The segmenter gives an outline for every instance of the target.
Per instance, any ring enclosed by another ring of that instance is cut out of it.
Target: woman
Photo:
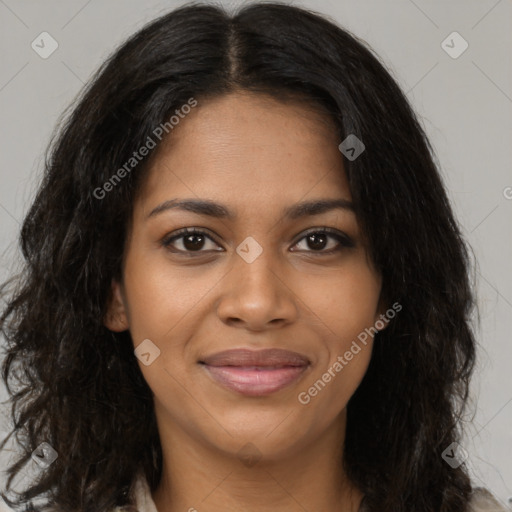
[[[131,38],[101,67],[67,120],[50,152],[42,185],[23,225],[20,242],[27,265],[0,321],[8,346],[2,377],[12,387],[13,418],[24,455],[9,468],[9,484],[28,461],[39,473],[18,502],[27,503],[44,496],[54,511],[138,510],[156,512],[238,510],[442,511],[501,510],[487,491],[472,487],[464,461],[460,417],[465,408],[476,347],[469,320],[474,302],[467,278],[468,254],[433,160],[431,147],[403,93],[371,51],[357,38],[314,13],[281,4],[255,4],[231,16],[216,7],[192,4],[160,17]]]

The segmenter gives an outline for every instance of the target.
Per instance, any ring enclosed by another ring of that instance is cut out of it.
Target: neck
[[[159,486],[152,495],[158,512],[238,512],[242,510],[249,512],[276,510],[283,512],[297,512],[307,510],[337,512],[358,512],[363,494],[347,479],[342,467],[343,444],[345,427],[345,415],[341,414],[340,422],[313,443],[301,447],[278,459],[269,454],[263,454],[250,445],[245,448],[250,457],[242,459],[239,455],[222,453],[192,438],[171,442],[173,436],[165,435],[166,443],[162,443],[163,459],[162,476]]]

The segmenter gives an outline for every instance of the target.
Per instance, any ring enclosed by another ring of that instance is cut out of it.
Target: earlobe
[[[121,284],[115,280],[112,280],[111,289],[107,305],[107,310],[104,319],[104,325],[112,331],[117,332],[126,331],[129,327],[128,318],[126,313],[126,309],[121,289]]]

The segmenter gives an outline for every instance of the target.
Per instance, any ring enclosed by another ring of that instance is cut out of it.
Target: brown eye
[[[329,236],[324,233],[314,233],[306,236],[305,238],[307,243],[309,247],[315,250],[320,250],[324,249],[328,241]]]
[[[349,237],[343,233],[329,228],[316,228],[310,231],[304,236],[303,236],[295,246],[297,246],[301,243],[305,244],[305,249],[299,249],[300,251],[304,250],[307,252],[317,252],[321,254],[331,254],[342,250],[346,248],[354,247],[355,245],[354,241]],[[329,244],[329,240],[334,240],[334,241]]]
[[[218,246],[215,241],[206,232],[194,229],[186,228],[164,238],[162,241],[162,245],[171,251],[180,253],[206,252],[209,250],[219,250],[214,248]],[[208,246],[208,242],[215,245],[209,248]]]
[[[196,251],[202,249],[205,243],[205,239],[204,235],[198,234],[189,234],[182,237],[182,243],[186,250]]]

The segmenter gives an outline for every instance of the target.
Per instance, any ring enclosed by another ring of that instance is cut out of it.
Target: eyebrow
[[[199,214],[224,219],[233,220],[237,217],[234,212],[224,205],[205,199],[173,199],[164,202],[157,206],[148,214],[147,218],[153,217],[159,214],[172,209],[179,209]],[[342,209],[354,212],[354,207],[353,203],[345,199],[340,198],[338,199],[321,199],[301,202],[284,209],[283,216],[288,219],[293,220],[303,217],[308,216],[318,215],[334,209]]]

